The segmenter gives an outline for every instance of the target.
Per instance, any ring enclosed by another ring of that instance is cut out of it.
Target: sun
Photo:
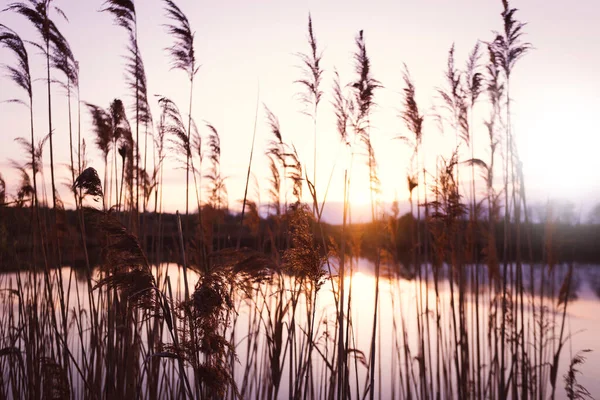
[[[371,200],[371,196],[370,192],[368,188],[357,188],[357,189],[351,192],[350,201],[351,205],[362,206],[370,204]]]

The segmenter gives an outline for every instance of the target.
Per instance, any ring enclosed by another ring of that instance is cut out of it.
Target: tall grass
[[[464,72],[456,67],[454,45],[448,53],[444,87],[436,91],[442,103],[440,118],[455,134],[455,145],[437,157],[435,170],[430,170],[422,143],[430,117],[417,102],[416,85],[405,64],[396,84],[403,86],[399,125],[409,132],[401,137],[410,147],[410,166],[406,181],[410,212],[402,216],[397,201],[389,214],[380,203],[378,171],[389,166],[377,164],[372,116],[382,84],[374,78],[363,30],[355,37],[354,76],[346,86],[335,71],[331,95],[338,139],[349,156],[344,168],[343,219],[340,227],[321,222],[333,171],[322,195],[322,171],[317,172],[317,134],[326,134],[325,125],[318,124],[324,76],[311,15],[308,20],[308,52],[299,54],[303,69],[301,98],[313,123],[312,179],[275,113],[264,106],[264,121],[270,135],[264,153],[269,169],[267,207],[263,211],[259,194],[248,194],[257,124],[254,129],[241,216],[229,210],[221,133],[210,122],[198,127],[192,115],[194,80],[198,71],[192,29],[186,15],[173,1],[165,0],[166,28],[174,43],[167,51],[173,67],[187,73],[190,91],[187,116],[167,96],[157,96],[161,119],[153,128],[145,71],[138,46],[137,15],[133,0],[108,0],[103,7],[128,34],[127,83],[131,91],[135,125],[128,123],[127,103],[115,98],[106,108],[86,103],[91,116],[91,129],[77,144],[77,166],[74,159],[71,96],[79,97],[79,69],[68,44],[48,15],[50,1],[9,4],[8,11],[26,16],[40,33],[50,102],[50,67],[64,74],[68,106],[71,181],[77,212],[65,212],[56,196],[52,139],[52,107],[49,103],[49,134],[36,139],[29,43],[5,25],[0,25],[0,46],[12,55],[6,69],[11,80],[25,92],[30,114],[30,139],[19,139],[28,161],[14,163],[20,182],[13,196],[0,176],[0,215],[26,215],[27,224],[15,224],[14,232],[24,242],[7,245],[5,220],[0,219],[0,264],[13,263],[20,268],[2,278],[0,304],[0,398],[176,398],[227,399],[466,398],[561,398],[559,375],[564,370],[565,396],[578,399],[591,395],[576,379],[586,350],[567,361],[560,359],[569,340],[568,308],[576,286],[574,266],[558,266],[555,220],[549,211],[545,227],[542,265],[535,265],[523,173],[511,124],[510,79],[517,61],[532,47],[521,41],[524,26],[506,0],[502,2],[502,31],[487,43],[486,63],[482,66],[479,43],[469,54]],[[186,213],[173,215],[163,212],[164,162],[168,156],[186,168]],[[351,223],[351,189],[361,188],[353,173],[362,166],[354,159],[364,159],[368,172],[372,222],[361,225]],[[43,156],[46,139],[50,145],[53,219],[48,222],[49,199],[45,192]],[[104,165],[104,179],[86,161],[85,138],[99,147]],[[373,280],[356,273],[362,257],[369,257],[374,265]],[[470,167],[471,183],[465,191],[460,178],[464,166]],[[189,211],[190,172],[198,210]],[[498,156],[503,157],[503,188],[497,184]],[[478,156],[475,143],[489,142],[488,156]],[[475,169],[480,171],[486,188],[476,186]],[[480,125],[477,121],[483,109],[490,111]],[[142,161],[140,131],[146,134]],[[154,145],[148,150],[148,139],[155,130]],[[154,213],[139,214],[150,207],[154,197]],[[85,265],[82,278],[75,264]],[[470,147],[467,157],[460,146]]]

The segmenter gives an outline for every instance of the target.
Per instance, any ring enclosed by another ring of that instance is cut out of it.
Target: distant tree
[[[4,179],[3,180],[1,173],[0,176],[0,205],[2,205],[5,203],[6,193],[6,185]]]
[[[537,221],[541,223],[550,222],[569,224],[577,223],[579,219],[575,203],[567,200],[560,200],[552,199],[546,205],[541,204],[535,207],[537,217]]]
[[[594,224],[600,224],[600,203],[598,203],[591,211],[589,214],[589,223]]]

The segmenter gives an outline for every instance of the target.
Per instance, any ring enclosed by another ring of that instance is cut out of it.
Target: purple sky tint
[[[402,62],[407,64],[414,79],[420,108],[428,115],[437,101],[435,88],[444,85],[443,74],[449,48],[455,42],[457,67],[464,67],[467,55],[478,40],[492,40],[492,31],[501,29],[501,0],[355,1],[240,1],[216,2],[180,0],[176,2],[187,15],[196,33],[196,50],[201,67],[195,88],[193,115],[205,136],[204,121],[212,123],[221,134],[222,169],[227,178],[230,207],[237,207],[242,195],[253,127],[258,82],[260,86],[260,98],[280,119],[284,140],[294,144],[311,177],[313,146],[311,120],[298,112],[303,109],[295,94],[300,88],[292,82],[301,76],[295,53],[307,51],[307,15],[310,10],[319,46],[324,52],[324,99],[319,110],[318,133],[318,192],[323,194],[335,164],[328,199],[339,202],[343,196],[343,157],[330,103],[333,71],[336,67],[344,84],[354,78],[353,63],[354,39],[359,30],[364,30],[374,76],[385,86],[375,94],[378,106],[373,115],[373,141],[379,165],[383,201],[407,199],[406,176],[410,151],[395,136],[409,134],[398,116],[402,101]],[[550,197],[568,199],[586,209],[600,200],[600,128],[594,117],[600,107],[600,79],[596,73],[600,62],[600,5],[595,1],[559,2],[538,0],[512,1],[519,10],[516,18],[528,22],[526,39],[536,48],[516,65],[511,89],[514,100],[514,128],[524,166],[529,198],[540,203]],[[81,100],[106,107],[113,98],[121,98],[130,106],[132,102],[124,82],[123,69],[126,39],[123,29],[114,25],[109,14],[99,12],[103,0],[54,0],[69,18],[68,24],[55,14],[55,21],[69,41],[80,66]],[[160,117],[153,94],[167,95],[187,111],[188,85],[184,73],[170,70],[165,49],[171,42],[162,24],[166,23],[161,0],[138,1],[139,44],[146,69],[155,122]],[[0,103],[0,171],[8,182],[9,194],[15,193],[16,177],[9,160],[24,161],[26,156],[13,138],[28,135],[27,110],[16,104]],[[59,168],[59,182],[67,182],[68,142],[66,99],[57,87],[54,99],[55,155]],[[172,211],[185,207],[185,173],[171,156],[165,163],[165,209]],[[31,46],[36,128],[38,139],[47,131],[43,61]],[[426,164],[433,169],[437,155],[449,156],[455,140],[452,132],[441,135],[431,117],[425,124],[424,140]],[[262,204],[267,202],[267,162],[262,155],[270,135],[262,108],[258,117],[257,151],[252,171],[257,175]],[[368,203],[368,172],[360,156],[355,161],[351,199]],[[484,105],[475,109],[475,157],[487,159],[487,134],[480,121],[488,115]],[[81,127],[87,143],[89,163],[103,173],[100,154],[93,144],[89,113],[84,109]],[[0,22],[11,27],[28,40],[38,39],[25,20],[9,13],[0,13]],[[0,78],[0,100],[23,96],[7,78]],[[0,52],[1,63],[14,61],[4,48]],[[60,191],[67,206],[71,203],[65,188]],[[0,0],[2,9],[10,2]],[[250,195],[257,197],[252,185]],[[45,177],[49,188],[49,170]]]

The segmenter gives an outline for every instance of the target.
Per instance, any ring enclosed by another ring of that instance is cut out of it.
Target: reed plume
[[[109,106],[109,110],[112,126],[112,143],[115,178],[115,204],[118,210],[120,206],[117,153],[120,153],[121,142],[127,141],[130,136],[131,138],[131,128],[129,124],[123,102],[119,99],[114,99]],[[125,167],[124,160],[125,157],[122,154],[123,162],[123,168]],[[123,184],[123,176],[121,179],[121,189]]]
[[[309,12],[308,23],[308,42],[310,49],[309,54],[303,53],[296,53],[301,61],[301,66],[304,77],[294,82],[299,84],[304,88],[304,92],[300,93],[300,101],[308,106],[312,106],[313,110],[307,111],[303,111],[316,120],[316,109],[322,97],[323,93],[320,89],[323,71],[320,65],[322,58],[322,52],[318,51],[316,38],[313,31],[312,17]]]
[[[451,115],[450,123],[455,132],[456,138],[456,146],[459,146],[459,139],[463,141],[468,145],[470,142],[470,136],[468,116],[468,110],[467,97],[461,72],[456,68],[454,55],[455,51],[455,47],[453,43],[448,53],[447,66],[445,73],[446,85],[445,89],[438,88],[437,91],[442,100],[442,107],[448,111]]]
[[[178,107],[173,101],[165,97],[159,98],[159,104],[161,107],[161,125],[165,133],[168,134],[167,140],[176,155],[183,155],[186,160],[191,157],[191,143]]]
[[[519,9],[511,8],[509,0],[502,0],[503,10],[501,14],[503,21],[503,32],[495,32],[496,36],[493,43],[496,56],[499,64],[505,73],[508,80],[516,62],[532,49],[532,45],[528,42],[524,42],[521,40],[524,33],[523,29],[527,24],[514,19],[514,15]]]
[[[271,184],[270,193],[272,202],[276,210],[276,214],[278,217],[281,213],[281,191],[283,190],[285,200],[284,207],[287,207],[287,196],[285,184],[286,174],[286,146],[283,141],[279,120],[273,112],[265,105],[265,110],[267,117],[267,122],[273,137],[268,143],[266,154],[269,160],[269,166],[271,173]],[[278,170],[283,167],[283,174]],[[283,189],[281,187],[283,183]]]
[[[16,198],[14,202],[16,207],[20,208],[25,206],[28,201],[33,208],[33,188],[31,184],[31,179],[27,170],[24,166],[18,164],[13,162],[12,165],[19,173],[21,178],[19,184]]]
[[[419,164],[419,149],[422,143],[422,140],[424,116],[420,113],[415,94],[416,93],[414,84],[407,66],[404,65],[403,77],[404,85],[404,98],[403,107],[400,116],[407,128],[413,136],[412,140],[404,136],[398,137],[411,145],[413,152],[411,159],[412,160],[416,159],[417,165],[417,174],[412,177],[414,183],[409,181],[409,192],[412,193],[412,189],[418,185],[419,178],[418,174]]]
[[[99,107],[92,104],[86,104],[92,117],[92,122],[96,136],[95,143],[102,154],[104,163],[104,187],[107,187],[108,171],[108,156],[113,144],[113,133],[114,131],[112,118],[109,112]],[[102,199],[105,204],[107,199]]]
[[[304,178],[303,177],[303,169],[295,146],[292,146],[292,151],[286,154],[286,169],[289,169],[287,177],[292,181],[292,194],[296,199],[296,203],[300,204],[302,200],[302,190]]]
[[[168,33],[173,36],[174,44],[166,50],[172,58],[172,68],[183,70],[187,75],[191,82],[200,68],[196,65],[196,61],[194,47],[194,33],[192,32],[190,24],[186,16],[178,6],[172,0],[164,0],[167,18],[177,25],[169,24],[166,25]]]
[[[406,65],[404,65],[403,78],[405,86],[403,90],[404,92],[404,107],[401,116],[402,119],[411,133],[413,133],[415,142],[414,142],[417,147],[421,144],[422,138],[422,129],[424,117],[420,114],[415,95],[415,88],[409,71]]]
[[[17,62],[16,66],[4,65],[10,79],[19,87],[25,91],[29,99],[32,97],[32,92],[31,77],[29,67],[29,57],[23,41],[18,35],[18,34],[8,27],[6,25],[0,24],[0,44],[11,51],[14,55]]]
[[[589,348],[576,353],[570,362],[568,372],[564,375],[565,389],[568,400],[580,400],[593,399],[591,393],[582,385],[577,380],[577,375],[582,373],[577,367],[585,363],[586,359],[585,354],[591,352]]]
[[[83,190],[83,195],[90,195],[94,197],[103,197],[102,184],[96,170],[92,167],[88,167],[77,178],[74,183],[74,189],[79,189]]]
[[[334,77],[333,94],[334,98],[333,103],[336,119],[336,127],[342,141],[348,145],[349,145],[348,138],[347,139],[348,134],[347,129],[350,116],[349,113],[350,105],[350,101],[344,96],[342,87],[340,83],[340,78],[337,69],[334,73]]]
[[[66,82],[59,81],[59,85],[63,87],[67,93],[67,102],[69,137],[69,156],[71,176],[71,182],[74,182],[76,173],[73,154],[73,134],[72,119],[71,100],[73,89],[79,92],[79,71],[78,64],[67,42],[65,41],[64,49],[54,49],[52,56],[52,67],[63,74],[66,79]]]
[[[212,167],[204,177],[209,180],[209,190],[210,192],[209,201],[212,207],[220,211],[227,202],[226,200],[227,190],[225,184],[225,177],[222,176],[221,171],[220,164],[221,150],[220,137],[215,127],[210,124],[206,124],[210,132],[209,135],[208,144],[209,148],[208,157]]]
[[[32,178],[36,174],[42,174],[43,168],[43,148],[48,140],[50,135],[47,135],[40,139],[35,146],[29,141],[22,137],[16,138],[15,141],[16,142],[21,145],[21,146],[25,152],[29,152],[32,147],[33,149],[33,159],[25,163],[24,166],[28,169],[32,171]]]
[[[355,42],[357,49],[354,54],[355,70],[358,75],[357,80],[350,84],[354,91],[354,100],[357,107],[357,112],[356,125],[362,129],[360,122],[366,122],[369,113],[374,105],[374,94],[376,90],[382,87],[379,81],[373,78],[371,72],[371,64],[367,51],[362,29],[357,36]]]

